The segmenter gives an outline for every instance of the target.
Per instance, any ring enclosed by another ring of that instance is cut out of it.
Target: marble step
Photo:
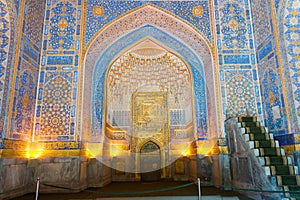
[[[248,133],[259,134],[268,133],[268,128],[261,126],[259,127],[240,127],[242,133]]]
[[[243,133],[245,141],[254,141],[256,140],[261,141],[270,140],[274,140],[274,138],[273,134],[254,134],[250,133],[250,134],[245,133],[244,135]]]
[[[300,186],[283,186],[283,188],[285,192],[285,196],[287,197],[291,197],[291,199],[293,198],[298,200],[299,198],[300,200]]]
[[[280,165],[278,166],[263,166],[264,169],[267,176],[282,175],[295,175],[299,174],[299,171],[297,166],[291,166],[293,165],[287,166],[289,165],[284,165],[280,166]]]
[[[279,175],[275,176],[271,176],[270,179],[271,177],[271,182],[274,186],[278,185],[279,186],[300,186],[300,175]]]
[[[265,127],[246,127],[244,128],[240,128],[242,129],[246,132],[244,133],[257,133],[258,134],[263,133],[267,133],[267,131]]]
[[[279,148],[279,142],[276,140],[268,140],[266,141],[249,141],[249,145],[250,149],[259,148],[265,148],[265,147],[269,148],[271,147],[275,147]]]
[[[284,156],[282,157],[277,157],[279,156],[273,157],[265,156],[263,157],[258,157],[259,162],[262,166],[273,165],[293,165],[292,159],[293,158]]]
[[[253,151],[255,156],[259,157],[266,156],[285,156],[285,152],[283,148],[256,148],[251,150]]]
[[[237,118],[238,122],[257,122],[257,117],[239,117]]]
[[[260,122],[238,122],[238,126],[239,128],[252,127],[260,127],[260,125],[261,127]]]

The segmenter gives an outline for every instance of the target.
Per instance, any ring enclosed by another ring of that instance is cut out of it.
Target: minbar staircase
[[[285,155],[284,149],[280,148],[278,141],[274,140],[273,134],[269,134],[267,128],[261,126],[256,117],[238,117],[237,119],[238,125],[244,138],[246,143],[248,143],[250,151],[252,151],[257,158],[264,170],[266,175],[269,179],[272,185],[279,188],[281,187],[284,192],[282,199],[295,199],[300,200],[300,176],[298,171],[298,167],[293,165],[292,158]]]

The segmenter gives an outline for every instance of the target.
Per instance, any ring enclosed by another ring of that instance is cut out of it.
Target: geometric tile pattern
[[[16,30],[10,29],[16,26],[14,21],[23,13],[19,13],[23,4],[18,0],[11,2],[7,5],[4,0],[0,0],[0,117],[0,129],[2,133],[3,119],[7,117],[4,113],[6,109],[7,102],[13,102],[13,106],[12,133],[8,136],[17,139],[26,139],[32,128],[33,114],[33,108],[36,98],[36,137],[42,140],[61,141],[72,141],[76,139],[74,127],[81,127],[76,122],[76,106],[78,86],[78,73],[82,72],[79,65],[84,58],[81,54],[81,44],[89,44],[95,41],[90,47],[87,57],[92,58],[84,66],[89,70],[93,68],[89,64],[96,64],[97,56],[104,55],[105,49],[115,41],[121,41],[121,37],[139,29],[139,34],[147,34],[147,28],[140,28],[148,25],[152,26],[152,33],[162,31],[175,37],[161,39],[167,44],[173,45],[171,49],[175,50],[186,57],[193,73],[195,94],[195,105],[198,137],[205,137],[209,128],[206,120],[210,120],[207,111],[210,107],[215,109],[215,105],[209,105],[210,96],[214,87],[220,87],[221,95],[220,100],[223,104],[224,109],[238,114],[243,113],[245,108],[252,113],[260,114],[262,104],[264,109],[265,123],[273,132],[286,130],[285,103],[290,105],[288,113],[293,132],[298,131],[300,126],[300,61],[299,24],[300,0],[272,1],[279,16],[280,8],[285,2],[284,18],[280,25],[281,46],[286,48],[280,52],[285,60],[284,75],[289,74],[285,80],[280,80],[279,74],[283,72],[279,69],[274,39],[270,6],[270,1],[264,0],[225,1],[221,0],[207,1],[122,1],[90,0],[85,2],[86,13],[82,12],[82,0],[69,0],[65,1],[55,0],[48,1],[38,0],[29,0],[25,2],[24,11],[24,20],[20,20],[22,24],[20,33],[16,34]],[[96,71],[99,81],[93,83],[95,91],[94,102],[98,110],[96,116],[93,120],[102,122],[104,81],[104,70],[97,66],[102,72]],[[212,56],[209,52],[212,43],[212,39],[216,39],[216,60],[218,64],[220,79],[220,85],[213,85],[214,70],[210,69]],[[15,48],[20,44],[20,58],[13,58]],[[128,47],[138,39],[128,37],[133,40],[122,43]],[[9,95],[10,89],[16,99],[10,100],[3,98]],[[289,90],[286,98],[291,101],[283,102],[283,91]],[[15,69],[14,80],[9,80],[11,69]],[[203,62],[200,66],[194,60],[194,54]],[[81,20],[85,23],[84,35],[80,35],[82,27]],[[36,82],[38,66],[40,67],[39,78],[40,83]],[[9,82],[15,80],[14,87],[10,87]],[[189,57],[188,48],[195,53]],[[287,83],[286,88],[282,88],[281,82]],[[212,36],[212,29],[216,29],[216,35]],[[34,92],[39,85],[37,97]],[[142,9],[150,4],[151,9]],[[141,13],[133,13],[140,8]],[[111,50],[108,54],[117,55]],[[194,26],[189,30],[187,24]],[[210,19],[215,19],[215,25]],[[211,15],[212,8],[215,14]],[[183,47],[182,43],[189,45]],[[13,63],[18,65],[10,67]],[[114,27],[109,26],[114,23]],[[17,36],[22,38],[13,38]]]
[[[12,120],[12,124],[13,130],[11,134],[11,138],[22,140],[26,140],[27,141],[31,139],[32,132],[33,128],[33,120],[35,104],[36,85],[37,81],[36,77],[37,77],[36,71],[31,69],[30,63],[25,60],[22,60],[20,65],[23,70],[22,73],[20,72],[18,76],[15,88],[17,88],[15,95],[16,95],[16,99],[13,110],[15,110]]]
[[[208,136],[208,116],[207,109],[211,106],[207,105],[206,107],[207,102],[210,102],[211,97],[209,92],[211,92],[205,88],[206,85],[203,76],[199,70],[193,68],[192,70],[193,74],[194,82],[194,99],[195,103],[194,104],[194,108],[196,115],[196,127],[198,140],[200,138],[207,138]]]
[[[42,26],[44,19],[45,7],[44,0],[27,0],[24,12],[24,26],[23,31],[24,29],[24,33],[32,42],[32,43],[38,46],[40,45],[42,36],[42,32],[43,30],[41,26]]]
[[[37,82],[39,62],[39,56],[41,49],[41,44],[42,32],[44,13],[45,4],[41,0],[35,1],[30,0],[25,2],[24,9],[24,18],[22,30],[22,37],[20,41],[20,53],[16,76],[16,82],[14,86],[14,97],[11,122],[10,133],[8,133],[7,137],[19,140],[24,140],[26,141],[31,140],[33,130],[34,110],[35,110]]]
[[[0,38],[1,36],[0,45],[0,116],[2,114],[2,110],[4,94],[4,90],[6,86],[7,83],[6,78],[7,74],[6,73],[8,69],[7,68],[7,63],[8,55],[10,40],[11,29],[9,16],[8,9],[6,2],[6,1],[1,0],[0,3],[0,31]],[[2,123],[0,123],[0,132],[2,129]]]
[[[285,83],[286,87],[283,89],[283,82],[286,80],[281,80],[280,72],[281,73],[278,61],[278,56],[276,50],[276,46],[275,37],[273,33],[273,24],[272,13],[277,17],[280,4],[284,3],[277,0],[273,2],[276,10],[272,11],[270,2],[266,1],[254,0],[252,4],[252,8],[255,39],[255,43],[257,50],[257,54],[259,77],[261,84],[262,100],[263,104],[264,120],[265,126],[267,126],[270,132],[278,136],[276,139],[280,139],[280,145],[286,145],[281,136],[286,134],[288,125],[286,118],[287,113],[292,114],[286,108],[288,107],[284,105],[283,91],[284,93],[291,84]],[[281,29],[280,24],[277,28]],[[283,36],[279,36],[281,39]],[[289,100],[289,97],[285,98]]]
[[[234,71],[230,70],[232,71],[227,71],[225,72],[226,82],[226,87],[227,105],[226,114],[228,114],[232,116],[243,115],[247,112],[251,114],[256,114],[255,96],[255,92],[253,83],[251,80],[252,74],[250,70],[241,71]]]
[[[300,72],[299,74],[300,66],[300,36],[299,32],[300,20],[299,13],[300,15],[300,0],[287,0],[286,2],[285,17],[283,23],[284,41],[286,49],[288,65],[290,72],[290,81],[292,82],[293,96],[294,105],[297,124],[295,125],[299,131],[300,123]]]
[[[75,141],[80,138],[79,132],[77,136],[76,128],[80,125],[80,120],[78,117],[78,126],[76,122],[76,115],[77,113],[76,106],[78,87],[78,74],[81,51],[81,42],[83,42],[81,34],[81,19],[83,15],[82,8],[82,0],[69,0],[67,1],[53,0],[46,3],[42,46],[39,79],[39,83],[36,108],[35,140],[48,141]],[[57,91],[53,94],[51,90]]]
[[[14,99],[12,107],[12,114],[10,131],[6,137],[18,140],[24,140],[26,141],[31,140],[33,129],[34,114],[36,99],[37,80],[41,47],[42,30],[45,10],[45,4],[42,0],[34,1],[30,0],[25,2],[24,9],[24,19],[22,22],[22,29],[20,29],[22,36],[18,42],[20,43],[20,48],[19,57],[14,59],[19,60],[19,61],[16,67],[16,81],[14,86],[13,83],[10,87],[15,89],[11,91],[14,95]]]
[[[254,0],[252,4],[253,21],[255,40],[255,44],[257,48],[257,57],[258,63],[259,77],[261,85],[262,101],[264,117],[264,124],[268,127],[269,131],[276,135],[285,133],[286,123],[286,118],[285,109],[281,106],[283,105],[282,92],[282,86],[280,76],[280,72],[278,66],[277,58],[275,55],[275,41],[272,28],[273,30],[272,19],[270,9],[271,4],[267,1]]]
[[[263,103],[265,115],[267,120],[266,121],[266,125],[269,129],[271,131],[275,133],[275,134],[279,132],[279,130],[284,130],[285,127],[281,112],[282,112],[281,105],[281,101],[279,87],[279,82],[280,78],[278,74],[274,70],[270,69],[264,72],[261,82],[262,84]]]
[[[252,14],[254,27],[255,39],[255,43],[258,48],[267,38],[268,36],[272,34],[271,27],[271,22],[270,15],[266,14],[266,10],[269,10],[269,6],[267,1],[257,0],[253,0],[252,7]]]
[[[297,117],[297,111],[295,107],[295,96],[294,92],[295,90],[295,86],[292,82],[293,80],[291,77],[297,70],[294,73],[295,68],[291,62],[291,57],[294,57],[289,54],[291,52],[291,48],[293,45],[298,46],[298,41],[291,38],[292,35],[297,38],[294,31],[295,27],[290,27],[291,29],[289,31],[289,24],[290,18],[297,13],[290,10],[296,9],[298,5],[291,4],[291,2],[285,0],[278,3],[278,8],[276,7],[277,11],[276,15],[278,19],[277,25],[278,31],[278,42],[279,46],[278,51],[279,52],[278,61],[281,61],[279,66],[280,72],[284,75],[283,80],[280,81],[285,84],[280,85],[284,93],[283,97],[285,100],[285,114],[287,119],[286,121],[288,128],[285,133],[296,133],[300,131],[299,121]],[[297,63],[297,55],[293,60]],[[293,13],[287,17],[286,16],[289,12]]]
[[[214,0],[214,6],[216,25],[216,33],[220,82],[221,95],[223,111],[223,117],[224,121],[228,117],[245,114],[246,110],[250,113],[258,116],[262,116],[262,111],[260,95],[259,79],[257,77],[257,73],[254,42],[253,27],[251,16],[251,4],[249,0],[244,1],[232,0],[230,1]]]
[[[104,97],[105,87],[103,83],[104,80],[105,80],[105,73],[103,73],[102,77],[99,79],[103,80],[103,81],[99,81],[95,86],[96,88],[94,93],[94,97],[92,101],[93,102],[93,106],[92,110],[94,111],[93,114],[95,114],[95,117],[92,117],[92,123],[94,126],[93,125],[92,135],[94,138],[98,135],[96,134],[99,133],[104,129],[102,129],[103,123],[104,105]]]
[[[118,1],[96,0],[89,0],[86,4],[87,11],[86,12],[86,34],[85,43],[88,43],[99,30],[104,27],[104,25],[114,20],[127,12],[138,8],[146,4],[151,4],[165,10],[170,12],[183,19],[187,21],[197,28],[201,32],[209,39],[211,39],[210,16],[209,1],[205,0],[199,1],[147,1],[149,0],[141,1]]]
[[[43,90],[42,95],[44,99],[43,104],[41,107],[39,115],[42,117],[39,122],[40,124],[36,133],[40,141],[46,140],[49,141],[57,141],[68,140],[72,137],[74,137],[70,131],[70,126],[69,122],[71,117],[71,108],[69,105],[71,101],[72,93],[72,89],[71,85],[67,79],[60,75],[57,75],[53,78],[46,82]]]
[[[51,8],[53,15],[50,20],[50,30],[51,37],[49,41],[49,45],[54,49],[58,49],[62,47],[64,49],[70,49],[71,46],[74,46],[74,36],[76,28],[76,20],[74,15],[75,15],[76,8],[74,8],[72,4],[68,2],[64,3],[60,2],[60,3],[56,4],[56,7]]]
[[[248,41],[246,37],[247,31],[247,26],[245,18],[243,16],[244,9],[237,4],[232,4],[226,3],[220,10],[222,14],[221,17],[221,25],[222,41],[225,47],[229,49],[238,48],[245,48],[245,45],[246,47]]]
[[[20,28],[16,25],[19,19],[21,14],[19,10],[20,6],[20,1],[1,1],[0,12],[0,33],[1,37],[0,44],[0,51],[5,54],[5,59],[0,65],[0,112],[0,129],[1,135],[0,142],[0,149],[2,145],[1,139],[8,138],[12,127],[8,126],[10,119],[9,118],[11,111],[12,104],[14,99],[11,97],[14,90],[15,81],[11,80],[13,73],[13,69],[17,69],[16,68],[15,64],[18,59],[14,53],[16,52],[15,49],[18,49],[17,46],[19,42],[18,36],[20,36]],[[1,50],[7,50],[7,55]],[[3,45],[7,42],[8,44],[7,46]]]

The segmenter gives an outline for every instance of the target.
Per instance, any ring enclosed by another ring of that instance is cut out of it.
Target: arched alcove
[[[195,119],[193,97],[193,83],[192,72],[189,65],[182,57],[149,36],[129,47],[112,61],[105,74],[105,87],[95,91],[105,91],[105,102],[95,100],[94,110],[104,110],[104,118],[102,122],[105,132],[105,136],[104,140],[106,149],[111,149],[110,156],[116,156],[115,149],[120,149],[118,156],[126,154],[131,160],[135,162],[136,169],[133,168],[129,170],[140,173],[139,163],[140,157],[139,153],[141,144],[144,144],[146,140],[155,140],[162,144],[160,151],[162,156],[161,161],[161,167],[164,168],[177,158],[170,155],[180,156],[183,152],[187,150],[196,137]],[[171,176],[170,171],[163,169],[162,173],[165,178]],[[101,86],[104,80],[95,78]],[[177,149],[172,147],[175,142]],[[103,103],[105,109],[101,108]],[[203,99],[204,104],[207,100]],[[101,117],[96,116],[98,120]]]
[[[206,139],[217,136],[217,120],[215,94],[213,62],[210,45],[203,35],[179,19],[151,5],[146,5],[118,19],[101,30],[91,42],[88,47],[85,59],[85,66],[83,94],[83,111],[83,118],[89,123],[84,123],[82,129],[84,141],[101,141],[103,130],[104,102],[104,93],[105,89],[104,84],[106,70],[117,57],[133,45],[144,38],[150,37],[182,56],[190,67],[193,75],[194,96],[194,100],[196,123],[196,139]],[[137,21],[139,17],[144,18]],[[121,30],[118,26],[122,26]],[[181,31],[176,30],[181,29]]]
[[[141,155],[140,162],[140,167],[142,172],[141,176],[141,180],[144,181],[159,181],[161,177],[161,159],[160,148],[155,142],[149,141],[143,145],[140,150]]]

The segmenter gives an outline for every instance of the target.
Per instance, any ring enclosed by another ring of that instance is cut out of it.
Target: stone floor
[[[106,200],[114,200],[121,199],[120,197],[128,197],[123,199],[146,199],[146,197],[150,197],[148,199],[182,199],[198,199],[198,190],[195,184],[191,185],[187,182],[114,182],[102,188],[89,188],[85,190],[78,193],[65,193],[43,194],[39,194],[39,200],[93,200],[97,199]],[[232,191],[227,191],[212,187],[205,186],[201,188],[201,193],[204,197],[203,200],[214,199],[231,199],[252,200],[236,192]],[[35,194],[31,193],[14,199],[12,200],[31,200],[35,199]],[[180,187],[186,185],[186,187]]]

